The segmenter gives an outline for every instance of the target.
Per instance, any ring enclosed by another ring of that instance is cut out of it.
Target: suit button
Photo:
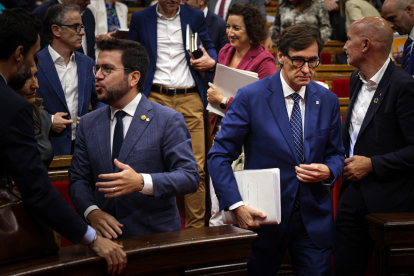
[[[290,196],[289,199],[291,202],[295,199],[294,198],[293,196]]]

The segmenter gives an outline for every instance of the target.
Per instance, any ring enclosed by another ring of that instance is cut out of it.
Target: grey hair
[[[49,44],[53,43],[54,36],[51,27],[54,25],[61,25],[65,23],[67,19],[66,17],[66,13],[70,11],[76,12],[80,13],[80,9],[79,5],[73,4],[57,4],[52,6],[46,11],[46,13],[43,22],[43,32]]]

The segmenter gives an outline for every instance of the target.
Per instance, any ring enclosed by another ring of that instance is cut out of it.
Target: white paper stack
[[[227,98],[235,97],[238,90],[243,87],[256,81],[259,80],[258,73],[254,72],[231,68],[227,66],[217,63],[214,84],[219,88],[223,95]],[[214,113],[224,117],[224,110],[218,105],[212,104],[208,103],[207,110]]]
[[[263,212],[268,216],[265,218],[255,217],[255,221],[260,224],[280,224],[281,220],[280,180],[280,173],[279,169],[275,168],[274,169],[252,170],[246,170],[234,172],[238,187],[245,206],[248,206],[258,211]],[[238,224],[237,219],[235,214],[231,211],[222,211],[223,221],[226,224]]]

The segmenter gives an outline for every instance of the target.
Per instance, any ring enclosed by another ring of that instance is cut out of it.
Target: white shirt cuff
[[[152,178],[150,174],[141,174],[143,178],[144,182],[144,187],[141,192],[142,193],[146,195],[152,195],[154,194],[153,189],[153,185]]]
[[[89,207],[85,210],[84,215],[85,220],[89,223],[89,220],[87,218],[90,212],[97,209],[100,210],[100,209],[97,205],[93,205]]]
[[[54,116],[54,115],[51,115],[51,121],[53,124]]]
[[[233,210],[241,206],[244,206],[244,202],[242,201],[240,201],[232,205],[228,208],[230,210],[228,211]]]
[[[80,244],[85,245],[89,245],[94,239],[96,235],[96,231],[90,226],[88,225],[87,231],[86,232],[84,236],[80,242]]]

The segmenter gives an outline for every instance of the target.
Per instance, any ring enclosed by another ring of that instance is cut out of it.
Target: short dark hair
[[[288,53],[289,49],[296,51],[304,50],[316,42],[318,46],[318,55],[319,57],[324,45],[319,28],[316,27],[309,24],[298,24],[287,28],[282,32],[280,36],[276,41],[277,49],[281,51],[285,57]]]
[[[14,53],[19,46],[23,46],[23,52],[25,56],[37,42],[38,38],[38,34],[41,30],[41,21],[33,14],[21,8],[16,8],[14,9],[7,9],[3,11],[3,14],[0,14],[0,61],[6,61]]]
[[[149,63],[149,58],[147,53],[144,47],[139,43],[134,41],[122,39],[105,39],[97,42],[97,48],[101,51],[109,51],[118,50],[122,52],[121,59],[124,68],[128,68],[130,70],[124,70],[128,73],[139,71],[141,76],[138,85],[138,89],[141,93],[144,89],[144,84],[148,69]]]
[[[261,44],[259,43],[267,38],[267,33],[266,20],[258,7],[251,4],[234,4],[228,11],[226,18],[226,23],[229,16],[232,15],[237,15],[242,17],[244,21],[246,28],[247,34],[250,39],[252,47]]]
[[[51,28],[54,25],[61,25],[65,23],[67,19],[66,17],[66,13],[70,11],[79,12],[80,14],[80,9],[79,5],[73,4],[57,4],[48,8],[48,9],[45,14],[43,21],[43,32],[49,44],[51,44],[54,38],[54,35]]]

